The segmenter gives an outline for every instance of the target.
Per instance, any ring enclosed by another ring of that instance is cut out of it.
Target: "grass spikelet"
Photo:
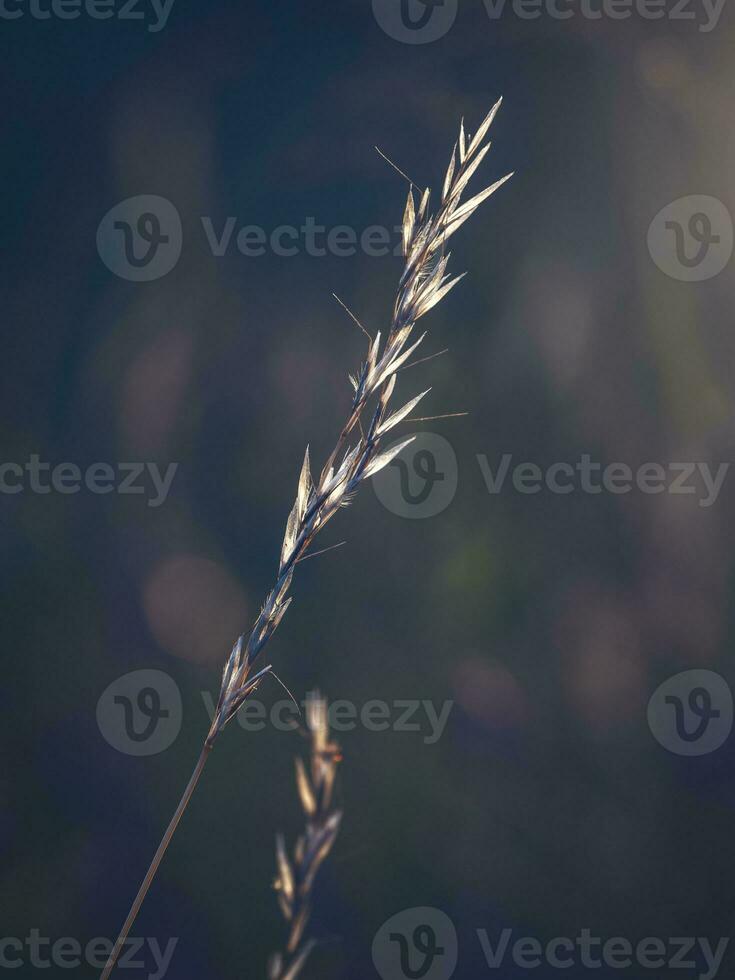
[[[307,734],[310,740],[310,762],[308,770],[301,758],[296,759],[296,782],[306,821],[305,832],[298,838],[290,860],[281,835],[276,840],[277,874],[274,885],[278,893],[280,909],[290,929],[284,953],[275,953],[269,962],[268,980],[295,980],[315,945],[313,940],[304,940],[311,912],[314,884],[319,869],[331,851],[338,834],[342,815],[332,804],[337,767],[341,757],[338,745],[329,738],[328,703],[317,694],[307,701]]]

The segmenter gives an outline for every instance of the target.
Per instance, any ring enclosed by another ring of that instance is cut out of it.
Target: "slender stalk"
[[[197,785],[212,748],[211,743],[206,743],[203,747],[197,763],[176,810],[163,836],[149,868],[134,900],[102,974],[101,980],[107,980],[115,965],[121,950],[126,940],[170,842]]]
[[[389,405],[399,370],[412,365],[409,359],[426,334],[409,344],[416,322],[431,309],[461,280],[446,273],[449,258],[445,243],[487,197],[511,177],[510,173],[462,204],[462,193],[490,147],[482,144],[501,102],[496,102],[470,141],[462,123],[445,177],[437,212],[429,213],[430,192],[428,187],[416,202],[411,181],[402,225],[405,266],[398,285],[397,296],[384,341],[379,332],[369,343],[366,360],[351,381],[354,392],[348,417],[317,481],[312,478],[307,448],[300,476],[296,500],[287,523],[275,581],[249,634],[240,635],[224,667],[218,702],[200,758],[175,813],[163,837],[102,974],[101,980],[108,979],[171,839],[195,789],[215,739],[271,670],[270,664],[253,673],[256,662],[291,604],[290,590],[296,564],[308,556],[312,541],[338,511],[349,503],[361,483],[384,467],[413,439],[407,439],[381,452],[386,434],[402,421],[412,421],[410,414],[428,390],[391,412]],[[372,417],[363,428],[363,418],[368,411]],[[294,965],[283,980],[292,980]]]

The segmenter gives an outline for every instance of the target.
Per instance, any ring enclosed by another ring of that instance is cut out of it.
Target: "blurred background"
[[[402,263],[394,253],[407,184],[374,150],[376,144],[420,185],[440,186],[462,115],[471,132],[501,93],[505,98],[475,190],[513,169],[516,175],[455,236],[453,264],[469,276],[425,321],[424,354],[450,350],[404,375],[402,393],[433,387],[419,414],[470,413],[420,425],[429,449],[391,469],[328,527],[319,545],[348,544],[299,567],[292,604],[267,657],[299,702],[315,687],[362,710],[376,700],[387,705],[388,731],[357,723],[340,734],[342,834],[320,877],[311,929],[321,941],[304,978],[449,977],[451,961],[412,959],[410,973],[372,940],[389,917],[417,906],[442,910],[457,928],[456,978],[528,975],[509,953],[498,970],[488,966],[478,929],[495,949],[505,928],[519,937],[659,937],[667,951],[662,964],[590,967],[576,954],[567,976],[707,976],[705,966],[675,969],[670,937],[729,937],[735,912],[735,739],[732,735],[733,474],[709,496],[698,468],[677,493],[671,463],[720,467],[733,459],[735,261],[732,257],[734,29],[729,11],[706,6],[496,6],[475,2],[194,3],[37,7],[7,2],[2,19],[2,344],[0,509],[3,649],[0,897],[4,964],[32,978],[31,930],[50,940],[114,937],[196,760],[229,647],[254,618],[272,581],[306,443],[319,470],[344,420],[366,340],[330,295],[336,291],[372,333],[386,325]],[[157,977],[149,941],[179,940],[165,975],[178,980],[257,978],[286,935],[273,891],[275,831],[292,840],[302,826],[291,761],[304,742],[268,720],[256,732],[234,723],[224,732],[133,931],[147,946],[120,976]],[[570,492],[555,492],[543,478],[557,462],[577,466],[586,454],[598,467],[630,467],[630,492],[589,492],[575,469]],[[634,475],[649,463],[662,466],[659,491],[641,488]],[[539,492],[521,492],[516,464],[539,467]],[[273,680],[258,693],[266,713],[285,695]],[[391,247],[365,247],[365,229],[384,229]],[[71,975],[58,952],[44,975]],[[559,975],[544,956],[534,976]],[[507,479],[489,491],[506,453]],[[451,703],[440,732],[430,718]],[[99,975],[87,960],[72,975]],[[718,975],[734,968],[729,949]]]

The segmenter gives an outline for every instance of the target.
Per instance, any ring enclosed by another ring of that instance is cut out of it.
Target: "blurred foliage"
[[[371,939],[386,918],[407,906],[436,905],[454,918],[462,943],[458,978],[484,975],[475,929],[511,927],[525,935],[686,936],[730,934],[733,908],[733,742],[711,755],[684,760],[662,750],[646,727],[646,703],[657,685],[675,671],[704,666],[731,678],[733,496],[727,481],[716,505],[702,509],[694,496],[488,493],[477,459],[575,463],[583,452],[602,462],[728,461],[733,453],[733,266],[703,284],[663,276],[646,251],[646,229],[659,208],[685,194],[713,194],[732,210],[732,25],[725,16],[710,34],[685,21],[486,18],[482,4],[462,5],[453,30],[435,43],[409,47],[383,34],[365,3],[271,6],[177,0],[165,30],[151,34],[142,23],[21,20],[3,23],[3,384],[0,390],[3,461],[149,462],[179,464],[170,497],[157,509],[143,495],[0,495],[3,612],[2,921],[5,936],[97,937],[116,931],[197,755],[208,721],[201,691],[216,693],[221,664],[271,583],[305,444],[319,461],[331,446],[350,398],[346,376],[364,356],[364,340],[330,296],[335,290],[373,332],[385,322],[401,265],[395,257],[211,254],[200,217],[246,225],[392,226],[400,222],[406,187],[372,149],[376,143],[419,183],[439,184],[460,115],[471,129],[499,94],[506,96],[483,172],[517,174],[456,237],[455,264],[470,276],[430,318],[426,353],[449,346],[449,355],[415,368],[411,382],[433,384],[425,414],[467,410],[470,416],[424,425],[449,439],[458,458],[458,492],[449,508],[430,520],[404,520],[386,510],[368,488],[327,534],[349,545],[300,568],[293,607],[271,646],[275,668],[299,699],[318,684],[331,699],[455,701],[446,731],[435,745],[406,731],[341,733],[343,832],[320,882],[314,928],[329,940],[304,975],[372,978]],[[299,828],[291,758],[301,748],[295,736],[271,730],[249,734],[233,726],[221,740],[136,927],[137,936],[180,937],[171,976],[220,980],[264,976],[266,957],[283,939],[272,883],[274,833]],[[112,276],[95,251],[96,226],[116,202],[141,193],[171,199],[182,217],[185,245],[175,270],[155,282],[131,283]],[[183,692],[184,731],[162,754],[138,759],[115,751],[99,734],[95,706],[117,676],[144,667],[169,672]],[[283,697],[276,685],[263,688],[266,702]]]

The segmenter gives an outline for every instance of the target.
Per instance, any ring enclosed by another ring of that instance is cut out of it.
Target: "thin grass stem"
[[[134,900],[102,974],[101,980],[107,980],[115,965],[125,942],[172,838],[196,788],[213,745],[205,743],[191,777],[174,814],[163,836],[149,868]]]

